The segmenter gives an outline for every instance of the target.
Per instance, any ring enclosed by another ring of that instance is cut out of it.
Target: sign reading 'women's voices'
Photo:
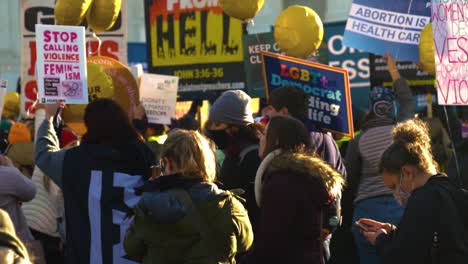
[[[438,96],[438,103],[441,105],[468,105],[468,0],[432,0],[432,13],[433,29],[435,50],[436,76]]]

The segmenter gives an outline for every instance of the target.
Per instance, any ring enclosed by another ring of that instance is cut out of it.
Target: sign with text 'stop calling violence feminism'
[[[354,0],[351,9],[347,22],[346,29],[344,36],[344,45],[380,55],[385,55],[387,51],[395,58],[400,61],[419,61],[419,57],[418,46],[420,38],[420,32],[430,21],[430,9],[428,0],[378,0]]]
[[[441,105],[468,105],[468,8],[467,2],[461,1],[433,0],[432,5],[432,15],[435,53],[436,75],[436,83],[438,95],[438,103]]]
[[[59,100],[63,100],[68,104],[88,104],[88,94],[86,64],[85,39],[85,31],[84,27],[61,26],[49,25],[36,25],[37,65],[38,98],[41,103],[49,104],[57,102]]]

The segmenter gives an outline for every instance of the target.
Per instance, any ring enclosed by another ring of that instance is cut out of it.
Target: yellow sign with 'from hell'
[[[243,62],[243,54],[242,41],[243,27],[241,21],[230,17],[223,13],[216,0],[154,0],[148,10],[149,23],[151,52],[151,67],[158,67],[197,64],[214,63]]]

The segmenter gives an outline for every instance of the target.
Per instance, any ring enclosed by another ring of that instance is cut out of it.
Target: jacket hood
[[[141,210],[143,214],[147,216],[155,222],[164,224],[176,222],[184,217],[188,212],[189,208],[185,205],[183,201],[180,201],[176,195],[170,191],[154,192],[150,192],[144,193],[137,208]],[[225,194],[225,192],[219,189],[215,184],[209,183],[197,183],[186,190],[190,196],[194,203],[207,202],[211,201]],[[172,176],[164,176],[168,178]]]
[[[395,125],[396,123],[394,119],[387,117],[379,117],[373,116],[371,117],[363,123],[362,127],[362,131],[373,128],[378,127],[384,126]]]
[[[341,196],[342,187],[344,186],[344,180],[342,176],[328,165],[328,164],[318,157],[312,154],[307,153],[283,152],[280,150],[276,150],[269,154],[265,158],[258,169],[255,181],[255,196],[259,207],[261,203],[261,193],[264,180],[264,175],[270,174],[279,171],[289,171],[312,178],[320,178],[323,182],[328,193],[333,197],[337,197]]]

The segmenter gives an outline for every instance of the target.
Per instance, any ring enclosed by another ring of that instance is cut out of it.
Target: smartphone
[[[363,231],[368,231],[366,232],[371,231],[369,230],[370,226],[364,224],[359,222],[360,221],[356,221],[355,224],[355,225]]]

